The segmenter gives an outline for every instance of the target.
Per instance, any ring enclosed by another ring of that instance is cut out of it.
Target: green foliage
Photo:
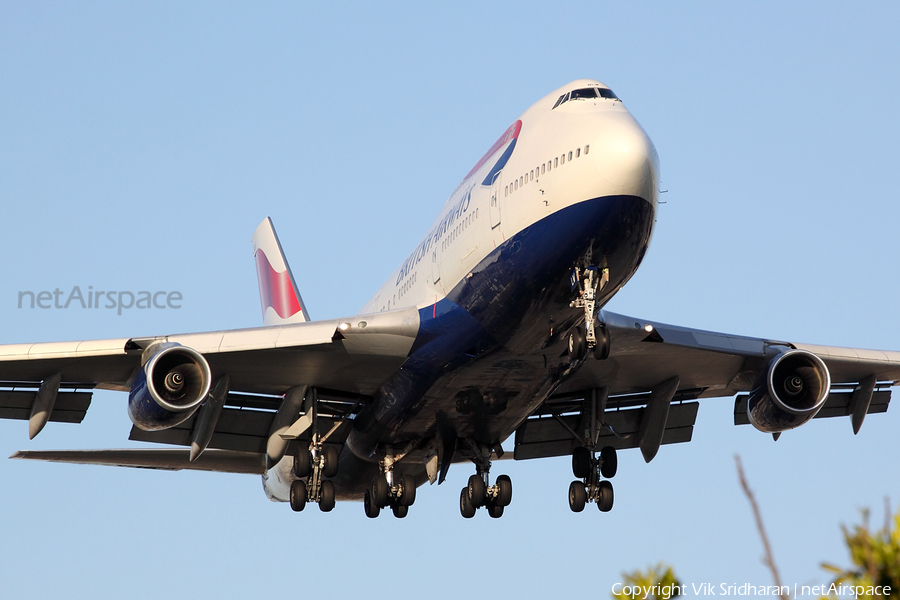
[[[680,595],[680,582],[675,575],[672,567],[659,562],[656,566],[649,566],[645,571],[637,570],[630,573],[622,573],[624,586],[619,586],[620,589],[637,586],[650,594],[646,595],[647,600],[667,600]],[[631,595],[620,593],[610,595],[616,600],[633,600]],[[644,598],[644,592],[639,597]]]
[[[844,569],[823,562],[821,567],[835,575],[834,583],[852,586],[861,586],[868,588],[878,586],[890,586],[890,597],[877,594],[860,594],[858,598],[871,598],[898,597],[900,593],[900,510],[880,529],[874,532],[870,531],[868,522],[869,512],[864,510],[861,524],[855,525],[851,531],[842,524],[842,529],[854,568]]]

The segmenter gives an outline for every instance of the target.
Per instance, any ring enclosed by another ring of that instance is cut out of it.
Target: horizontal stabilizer
[[[177,449],[110,449],[103,450],[18,451],[9,457],[12,459],[21,459],[78,464],[101,465],[177,471],[185,469],[203,471],[248,474],[263,474],[265,467],[265,455],[250,453],[221,450],[207,450],[193,462],[190,461],[190,451]]]

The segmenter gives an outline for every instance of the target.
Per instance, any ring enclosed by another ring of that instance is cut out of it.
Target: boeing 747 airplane
[[[405,517],[420,485],[444,481],[451,464],[468,464],[473,473],[460,493],[459,512],[468,519],[482,506],[495,519],[513,499],[510,477],[490,475],[495,460],[571,456],[574,480],[568,488],[569,507],[578,513],[589,503],[611,510],[618,451],[637,447],[649,463],[663,445],[690,441],[698,409],[704,399],[734,396],[734,422],[777,437],[818,417],[849,416],[855,433],[868,413],[885,412],[900,375],[900,353],[820,346],[707,332],[613,313],[603,308],[635,273],[650,246],[658,207],[658,156],[650,139],[611,88],[596,80],[576,80],[542,98],[515,120],[463,178],[426,234],[356,316],[324,321],[311,321],[270,219],[264,219],[252,236],[265,326],[259,328],[152,337],[0,346],[0,418],[28,420],[32,439],[49,421],[82,422],[95,388],[128,392],[127,411],[133,423],[130,439],[182,448],[16,452],[11,458],[177,470],[183,469],[260,474],[267,497],[301,511],[310,501],[329,512],[338,500],[362,501],[369,518],[389,507],[396,517]]]

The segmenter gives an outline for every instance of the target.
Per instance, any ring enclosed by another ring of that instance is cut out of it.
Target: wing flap
[[[223,408],[208,448],[255,453],[264,453],[272,421],[275,413],[266,411]],[[160,431],[146,431],[133,426],[128,440],[184,446],[191,446],[194,423],[198,417],[195,415],[180,425]]]
[[[582,444],[573,433],[578,429],[582,416],[577,414],[556,416],[529,418],[516,430],[514,456],[516,460],[520,460],[571,455],[575,447]],[[640,440],[638,434],[646,408],[606,411],[603,415],[604,427],[599,436],[598,447],[611,446],[619,450],[639,447]],[[671,404],[661,444],[681,443],[690,441],[699,406],[698,402]]]
[[[208,448],[251,453],[265,453],[275,413],[274,411],[227,408],[227,407],[222,410]],[[194,425],[199,416],[195,415],[183,423],[165,430],[155,431],[146,431],[133,426],[128,440],[190,447],[192,442]],[[352,427],[352,419],[327,416],[320,413],[318,417],[319,431],[330,431],[336,424],[341,423],[327,440],[331,443],[343,443]],[[303,440],[309,440],[309,431],[297,438]]]
[[[57,395],[54,408],[49,417],[50,422],[81,423],[90,405],[92,397],[92,392],[70,392],[60,391]],[[0,390],[0,419],[29,420],[31,416],[31,411],[37,390]]]

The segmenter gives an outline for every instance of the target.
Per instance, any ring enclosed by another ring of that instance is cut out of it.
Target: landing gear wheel
[[[604,481],[599,482],[597,501],[598,509],[603,512],[607,512],[612,509],[614,497],[612,484],[608,481]]]
[[[568,496],[570,509],[574,512],[581,512],[585,507],[587,497],[585,487],[583,483],[579,481],[574,481],[570,484]]]
[[[413,476],[408,474],[404,474],[401,479],[401,495],[399,499],[400,505],[407,507],[411,506],[415,502],[416,494],[416,488]]]
[[[503,507],[507,506],[511,503],[512,495],[512,486],[511,479],[506,475],[499,475],[496,481],[496,484],[498,489],[498,493],[495,499],[495,502],[498,506]]]
[[[292,482],[290,489],[290,504],[293,511],[298,512],[302,511],[305,507],[307,500],[307,488],[305,482],[298,480]]]
[[[293,461],[293,471],[295,476],[299,478],[304,478],[309,476],[311,468],[311,457],[309,451],[305,449],[300,449],[295,455]]]
[[[323,446],[323,468],[322,472],[324,477],[328,478],[332,478],[337,475],[339,463],[339,450],[334,446]]]
[[[487,505],[487,511],[491,518],[500,518],[503,514],[504,510],[503,506],[492,503]]]
[[[598,360],[604,360],[608,358],[610,351],[610,337],[608,329],[603,325],[599,323],[595,325],[595,332],[596,344],[594,348],[594,357]]]
[[[467,490],[469,501],[473,507],[477,508],[484,505],[485,501],[485,496],[486,490],[484,481],[481,475],[475,474],[469,477]]]
[[[460,498],[460,513],[464,518],[469,519],[475,515],[476,509],[469,500],[469,490],[467,486],[461,489]]]
[[[392,511],[395,517],[399,519],[405,518],[407,515],[409,510],[409,506],[397,504],[392,506]]]
[[[607,479],[610,479],[614,477],[617,471],[617,457],[616,448],[609,446],[605,446],[600,453],[600,471],[602,476]]]
[[[570,358],[574,360],[581,360],[585,355],[586,346],[585,341],[585,335],[580,326],[576,326],[568,335],[568,353]]]
[[[366,490],[364,498],[364,507],[366,516],[373,519],[378,517],[380,512],[380,507],[372,501],[370,490]]]
[[[575,477],[581,479],[587,478],[590,474],[591,468],[591,453],[586,447],[578,447],[574,449],[572,456],[572,470]]]
[[[335,508],[335,488],[333,482],[325,479],[321,484],[319,507],[322,512],[329,512]]]
[[[379,508],[386,507],[388,504],[390,490],[386,480],[383,474],[377,474],[374,478],[370,490],[370,494],[373,504]]]

